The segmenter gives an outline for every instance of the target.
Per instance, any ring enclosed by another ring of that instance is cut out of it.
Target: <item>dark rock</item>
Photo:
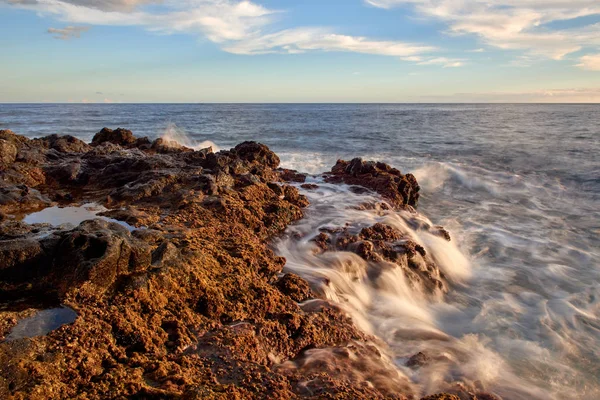
[[[430,362],[430,358],[428,356],[421,352],[420,352],[410,357],[410,359],[406,362],[406,366],[413,369],[416,369]]]
[[[279,171],[281,179],[286,182],[292,182],[303,183],[306,181],[307,175],[305,174],[300,173],[296,171],[287,169],[280,169]]]
[[[256,163],[269,168],[278,168],[280,161],[279,157],[266,146],[256,142],[249,141],[239,144],[233,149],[240,159],[247,161],[251,163]]]
[[[156,267],[161,267],[169,263],[175,262],[180,254],[179,250],[170,242],[163,242],[152,254],[152,265]]]
[[[136,139],[131,131],[125,129],[119,128],[115,130],[108,128],[104,128],[94,136],[92,140],[92,146],[97,146],[103,143],[107,142],[119,145],[124,146],[135,144]]]
[[[78,183],[78,178],[82,169],[82,164],[80,160],[70,160],[65,162],[57,164],[49,165],[44,169],[46,177],[50,177],[59,183]]]
[[[421,398],[421,400],[461,400],[458,396],[450,394],[444,393],[440,394],[437,394]]]
[[[50,206],[52,203],[50,199],[39,191],[31,188],[25,185],[12,185],[10,186],[0,187],[0,209],[3,209],[7,213],[19,213],[37,210]]]
[[[151,144],[151,149],[159,153],[163,154],[176,153],[189,152],[193,152],[194,150],[190,148],[184,146],[175,141],[166,140],[162,138],[158,138]]]
[[[416,208],[418,201],[420,188],[414,176],[411,174],[402,175],[398,170],[382,163],[366,162],[359,158],[355,158],[349,162],[343,160],[339,160],[326,177],[326,182],[339,183],[343,182],[350,185],[356,185],[373,190],[383,196],[396,207],[403,208],[412,207]]]
[[[34,140],[41,143],[46,148],[55,150],[60,153],[84,153],[91,150],[91,146],[83,141],[72,136],[68,135],[60,136],[55,134]]]
[[[316,184],[305,184],[301,185],[301,188],[308,190],[315,190],[319,188],[320,187]]]

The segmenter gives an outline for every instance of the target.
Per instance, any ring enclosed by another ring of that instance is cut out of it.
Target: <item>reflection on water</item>
[[[94,203],[88,203],[80,206],[62,207],[49,207],[38,212],[27,215],[23,220],[27,224],[46,223],[56,227],[62,226],[66,224],[73,226],[77,226],[83,221],[95,219],[102,219],[111,222],[119,223],[130,231],[137,229],[125,222],[97,215],[108,210],[104,207]]]
[[[31,338],[45,335],[52,331],[57,329],[64,325],[72,323],[76,320],[77,316],[76,312],[70,308],[66,307],[58,308],[38,311],[35,315],[19,321],[6,338],[7,341],[11,341],[26,338]]]

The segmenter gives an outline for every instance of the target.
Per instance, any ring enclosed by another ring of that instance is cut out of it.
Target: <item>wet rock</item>
[[[359,232],[353,233],[347,227],[335,229],[327,229],[328,233],[322,232],[313,239],[321,251],[329,251],[333,250],[353,252],[366,261],[370,262],[367,274],[369,279],[373,280],[376,286],[385,285],[385,281],[380,281],[383,274],[394,265],[402,270],[408,281],[430,293],[443,292],[447,290],[447,285],[443,274],[433,259],[428,256],[425,248],[406,236],[396,228],[382,223],[378,223],[372,226],[361,229]]]
[[[307,281],[296,275],[292,273],[287,273],[276,282],[275,286],[284,294],[288,296],[293,300],[300,303],[315,297]]]
[[[110,129],[105,127],[100,132],[96,133],[92,140],[92,146],[97,146],[103,143],[107,142],[122,146],[126,146],[134,144],[136,141],[136,139],[131,131],[125,129],[119,128],[115,130]]]
[[[366,162],[359,158],[356,158],[350,161],[338,160],[336,164],[332,169],[330,173],[326,175],[326,182],[339,183],[343,182],[350,185],[356,185],[373,190],[383,196],[396,207],[403,208],[412,207],[416,208],[418,203],[420,188],[415,177],[411,174],[404,175],[399,171],[383,163],[378,163],[370,161]]]
[[[381,223],[378,223],[370,227],[363,228],[360,233],[360,238],[371,240],[394,241],[400,240],[404,235],[400,232],[392,227]]]
[[[458,396],[450,394],[444,394],[437,394],[421,398],[421,400],[461,400]]]
[[[162,138],[158,138],[151,144],[151,149],[159,153],[163,154],[176,153],[189,152],[193,152],[194,150],[190,148],[184,146],[175,141],[170,141]]]
[[[308,190],[315,190],[319,188],[320,187],[316,184],[305,184],[301,185],[301,188]]]
[[[0,171],[8,168],[15,162],[17,154],[17,149],[15,145],[5,140],[0,139]]]
[[[306,180],[307,176],[306,174],[298,173],[298,172],[294,170],[284,169],[280,169],[279,171],[281,179],[286,182],[291,182],[304,183]]]
[[[420,352],[409,358],[410,359],[406,362],[406,366],[413,369],[417,369],[424,365],[425,365],[431,360],[428,356],[421,352]]]
[[[9,185],[11,186],[0,187],[0,209],[9,214],[16,213],[27,212],[41,209],[50,206],[52,203],[50,199],[39,191],[31,188],[25,185]]]
[[[159,221],[160,217],[158,214],[159,209],[156,207],[128,207],[126,208],[107,211],[98,214],[99,216],[103,216],[124,222],[134,227],[147,227]]]

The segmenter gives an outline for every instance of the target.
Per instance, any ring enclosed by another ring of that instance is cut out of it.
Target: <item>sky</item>
[[[0,0],[0,102],[187,102],[600,102],[600,0],[252,0]]]

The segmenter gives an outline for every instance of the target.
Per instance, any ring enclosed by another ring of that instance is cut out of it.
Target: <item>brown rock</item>
[[[131,131],[125,129],[119,128],[115,130],[108,128],[104,128],[94,136],[92,140],[92,146],[96,146],[101,144],[107,142],[123,146],[131,145],[135,143],[136,139]]]
[[[418,203],[420,188],[415,178],[412,174],[403,175],[397,170],[384,163],[378,163],[370,161],[366,162],[359,158],[355,158],[349,162],[343,160],[339,160],[326,177],[326,182],[336,183],[343,182],[350,185],[357,185],[365,188],[372,189],[384,197],[396,207],[403,208],[412,207],[416,208]]]
[[[15,145],[5,140],[0,139],[0,171],[4,170],[8,168],[15,162],[17,154],[17,149]]]
[[[289,297],[296,302],[303,302],[311,298],[314,298],[315,296],[310,287],[307,281],[296,275],[292,273],[287,273],[281,278],[276,282],[275,286],[283,293]]]

